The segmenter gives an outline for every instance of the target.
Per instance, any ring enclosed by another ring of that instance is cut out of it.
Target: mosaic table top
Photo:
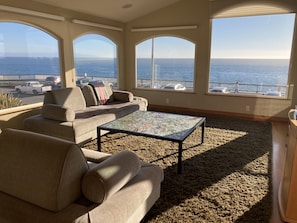
[[[147,135],[167,139],[182,141],[199,125],[200,125],[205,121],[205,117],[198,117],[187,115],[174,114],[161,112],[143,111],[137,111],[133,113],[100,126],[100,129],[111,130],[119,130],[124,132],[137,133],[141,135]]]

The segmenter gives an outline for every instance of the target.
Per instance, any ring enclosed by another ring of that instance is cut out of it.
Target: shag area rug
[[[164,171],[164,179],[162,186],[160,198],[141,222],[241,222],[251,223],[262,222],[269,222],[272,212],[272,180],[271,173],[272,137],[271,124],[267,122],[262,122],[246,120],[225,118],[207,118],[205,133],[204,144],[200,145],[201,135],[201,128],[196,129],[183,143],[183,174],[177,174],[177,158],[178,144],[162,140],[124,134],[108,134],[102,137],[102,151],[114,154],[123,150],[130,150],[135,152],[142,160],[159,165]],[[97,148],[96,139],[83,147],[93,149]]]

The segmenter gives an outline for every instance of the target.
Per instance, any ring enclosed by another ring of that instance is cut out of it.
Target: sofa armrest
[[[114,155],[99,164],[86,173],[82,181],[82,191],[85,197],[92,202],[100,204],[122,188],[124,186],[140,171],[141,165],[140,161],[136,154],[130,151],[123,151],[119,153]]]
[[[139,110],[146,111],[147,111],[148,105],[148,100],[145,98],[137,96],[134,96],[134,101],[138,103],[140,107],[139,106]]]
[[[113,90],[113,100],[116,101],[131,102],[134,100],[134,96],[132,92],[119,90]]]
[[[81,148],[82,151],[87,161],[92,162],[97,164],[100,163],[105,160],[111,156],[111,154],[101,152],[92,150],[90,149]]]

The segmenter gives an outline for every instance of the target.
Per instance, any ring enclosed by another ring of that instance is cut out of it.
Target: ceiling
[[[179,1],[181,0],[34,0],[34,1],[46,4],[79,12],[92,15],[110,19],[117,21],[123,22],[127,22],[150,13]]]

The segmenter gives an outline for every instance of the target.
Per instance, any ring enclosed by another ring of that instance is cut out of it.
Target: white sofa
[[[66,223],[70,222],[89,223],[101,223],[140,222],[148,211],[160,196],[160,189],[163,178],[163,172],[161,168],[155,165],[141,162],[133,152],[125,151],[112,155],[79,148],[75,143],[57,138],[22,130],[6,129],[0,134],[0,223]]]
[[[104,87],[87,85],[82,88],[77,87],[71,88],[63,88],[50,91],[45,94],[44,103],[41,114],[30,117],[24,120],[24,128],[27,130],[57,137],[82,144],[87,141],[97,138],[97,126],[108,122],[131,113],[137,110],[147,110],[148,103],[146,99],[134,96],[131,92],[126,91],[112,90],[108,84],[105,84]],[[102,90],[105,90],[104,103],[102,103]]]

